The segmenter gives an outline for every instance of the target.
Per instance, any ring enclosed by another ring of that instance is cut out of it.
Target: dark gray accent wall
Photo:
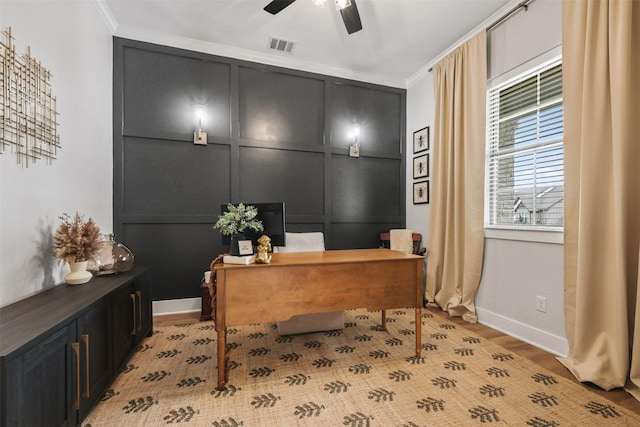
[[[379,233],[405,224],[405,90],[255,63],[114,37],[114,124],[114,231],[119,239],[135,253],[136,263],[152,267],[154,280],[153,301],[200,296],[200,279],[214,257],[227,251],[219,233],[211,228],[218,217],[221,203],[285,201],[287,231],[324,231],[327,249],[379,247]],[[208,146],[193,145],[193,133],[197,125],[195,113],[199,107],[204,113],[204,129],[208,134]],[[348,147],[354,142],[348,135],[356,123],[360,128],[360,158],[348,157]]]

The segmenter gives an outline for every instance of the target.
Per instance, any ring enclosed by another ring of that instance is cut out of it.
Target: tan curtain
[[[436,304],[453,316],[462,316],[467,322],[477,322],[474,300],[481,276],[484,238],[483,220],[486,111],[486,89],[487,71],[486,48],[486,31],[483,30],[458,48],[439,63],[433,67],[435,90],[435,132],[433,148],[433,170],[431,180],[431,195],[427,272],[427,301]]]
[[[640,244],[638,250],[639,257],[638,262],[638,268],[636,292],[635,319],[635,327],[633,327],[633,338],[632,342],[636,343],[634,352],[634,346],[631,347],[632,360],[629,378],[626,385],[626,390],[633,394],[636,399],[640,400],[640,327],[638,324],[638,318],[640,318]]]
[[[590,381],[607,390],[627,384],[629,388],[640,386],[640,342],[633,343],[633,336],[639,337],[640,319],[638,296],[638,273],[640,234],[640,2],[628,0],[564,0],[563,5],[563,71],[565,126],[565,239],[564,243],[566,328],[569,344],[569,356],[561,360],[580,381]]]

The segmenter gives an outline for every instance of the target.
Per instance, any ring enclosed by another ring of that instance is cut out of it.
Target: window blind
[[[562,81],[562,66],[559,59],[529,71],[489,90],[488,99],[487,184],[487,225],[514,226],[563,227],[564,199],[564,173]]]

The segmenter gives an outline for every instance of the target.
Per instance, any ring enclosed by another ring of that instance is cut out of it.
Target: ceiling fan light
[[[312,1],[316,6],[320,7],[324,7],[326,0],[312,0]]]
[[[352,5],[350,0],[335,0],[336,8],[337,10],[341,10]]]

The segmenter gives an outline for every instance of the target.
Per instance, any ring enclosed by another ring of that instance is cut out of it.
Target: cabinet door
[[[139,341],[145,336],[150,336],[152,333],[152,305],[150,295],[151,291],[150,274],[147,272],[136,279],[134,286],[136,297],[136,313],[138,317],[136,320],[136,340]]]
[[[78,321],[78,335],[81,351],[81,392],[80,419],[84,418],[110,382],[113,374],[113,359],[111,355],[110,324],[109,307],[106,301],[100,301],[88,310]]]
[[[113,319],[113,365],[116,370],[120,369],[128,355],[133,348],[136,342],[136,325],[137,313],[134,311],[136,307],[135,295],[133,284],[130,284],[117,291],[112,301]]]
[[[11,393],[7,395],[7,425],[34,426],[75,426],[77,422],[77,408],[79,404],[78,387],[79,344],[75,341],[76,323],[73,322],[55,332],[30,349],[20,357],[12,362],[12,366],[8,366],[8,374],[15,377],[17,381],[11,381],[12,386]]]

